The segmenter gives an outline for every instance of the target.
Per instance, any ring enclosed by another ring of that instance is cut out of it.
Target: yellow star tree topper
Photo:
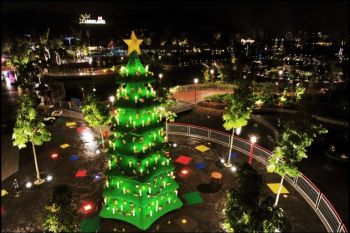
[[[131,38],[130,39],[126,39],[122,40],[128,45],[128,55],[129,55],[134,51],[138,52],[137,53],[137,54],[141,54],[140,48],[139,47],[143,40],[139,40],[136,36],[134,32],[135,31],[132,31],[131,36]]]

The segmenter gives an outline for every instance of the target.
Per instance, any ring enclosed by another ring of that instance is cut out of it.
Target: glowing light
[[[175,143],[173,143],[173,147],[177,147],[177,144]]]
[[[86,129],[82,131],[81,136],[84,141],[88,142],[92,142],[94,140],[94,136],[92,132],[90,130]]]
[[[182,219],[181,222],[182,224],[186,224],[187,223],[187,219]]]
[[[241,128],[237,128],[236,131],[236,133],[238,136],[241,132]]]
[[[98,148],[95,152],[96,154],[100,154],[100,150]]]
[[[106,21],[101,17],[103,16],[98,16],[97,20],[95,19],[90,19],[90,14],[81,14],[79,20],[79,24],[106,24]]]
[[[224,159],[220,159],[220,162],[223,163],[226,161]]]
[[[32,182],[28,181],[25,185],[26,188],[31,188],[32,186]]]
[[[254,144],[255,143],[257,142],[257,137],[255,136],[251,136],[250,138],[250,142]]]
[[[236,166],[232,166],[231,169],[232,172],[236,172],[237,171],[237,167]]]
[[[180,173],[184,174],[188,174],[188,170],[184,169],[180,171],[182,172]]]
[[[53,177],[50,175],[49,174],[46,178],[47,181],[52,181]]]
[[[115,97],[114,96],[110,96],[109,98],[110,102],[114,103],[115,99]]]
[[[90,201],[86,201],[82,203],[82,208],[81,210],[83,214],[87,214],[91,213],[94,209],[94,203],[93,203]]]
[[[57,153],[53,153],[51,156],[52,159],[57,159],[58,158],[58,154]]]
[[[195,78],[194,81],[195,84],[197,84],[199,80],[197,79],[199,78]]]
[[[91,206],[89,203],[88,205],[84,206],[84,210],[87,211],[93,208]]]

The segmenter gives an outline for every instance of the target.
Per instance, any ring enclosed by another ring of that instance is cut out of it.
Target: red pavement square
[[[87,171],[84,169],[80,169],[80,171],[79,169],[75,175],[75,177],[83,177],[87,176]]]
[[[186,165],[193,159],[187,156],[181,155],[175,160],[178,164],[179,163],[185,165]]]
[[[80,133],[81,133],[87,128],[83,126],[78,128],[77,127],[77,132]]]

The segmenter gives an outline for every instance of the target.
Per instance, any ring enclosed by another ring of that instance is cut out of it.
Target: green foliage
[[[86,97],[85,101],[81,109],[84,115],[84,120],[92,127],[106,125],[109,121],[110,117],[109,116],[109,112],[107,106],[103,105],[104,104],[99,103],[95,95],[93,94],[87,94]]]
[[[247,124],[251,114],[253,107],[254,101],[251,89],[250,88],[249,83],[245,82],[241,82],[233,95],[230,95],[224,100],[227,106],[223,115],[224,123],[223,127],[227,130],[230,130],[234,128],[241,128]]]
[[[211,75],[209,71],[209,67],[205,66],[201,69],[201,71],[205,82],[210,82],[211,80]]]
[[[274,84],[269,82],[265,82],[267,83],[255,83],[257,84],[255,88],[254,96],[255,102],[259,102],[266,105],[273,105],[277,102],[276,98],[275,91],[276,88]]]
[[[204,97],[204,100],[209,101],[222,102],[226,101],[224,100],[230,97],[229,96],[232,94],[226,93],[222,94],[215,94],[208,96]]]
[[[167,88],[163,87],[161,87],[158,92],[158,96],[155,99],[155,101],[159,101],[161,105],[161,106],[158,110],[160,114],[165,117],[166,121],[173,122],[177,116],[176,113],[173,112],[168,109],[177,105],[176,100],[173,94]]]
[[[243,163],[239,168],[237,172],[238,178],[238,188],[234,190],[234,188],[227,192],[227,201],[223,212],[225,216],[224,225],[225,230],[229,232],[275,232],[276,228],[283,232],[287,232],[290,231],[290,225],[287,219],[284,217],[282,209],[273,207],[273,198],[267,195],[264,189],[264,183],[260,174],[247,163]]]
[[[12,136],[14,145],[19,147],[19,149],[26,147],[26,142],[31,142],[35,145],[42,145],[44,141],[45,143],[51,139],[51,135],[46,129],[42,116],[39,115],[38,111],[34,105],[34,99],[33,95],[27,90],[25,90],[22,96],[20,96],[18,101],[19,105],[17,112],[16,121],[13,134]]]
[[[47,201],[45,206],[46,212],[46,216],[43,223],[43,229],[46,231],[55,233],[60,232],[78,232],[79,229],[75,223],[77,220],[75,212],[73,205],[72,196],[72,191],[70,187],[65,185],[60,185],[55,187],[51,197]]]

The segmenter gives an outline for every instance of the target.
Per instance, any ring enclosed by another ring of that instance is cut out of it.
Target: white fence
[[[286,179],[303,197],[315,211],[325,226],[328,232],[348,232],[346,227],[343,223],[337,212],[325,196],[305,175],[302,174],[296,178],[286,177]],[[230,146],[231,135],[227,133],[199,126],[175,123],[168,123],[168,133],[175,135],[184,135],[204,139],[218,143],[225,146]],[[250,150],[251,145],[249,141],[238,137],[234,137],[233,149],[248,155]],[[253,157],[257,160],[266,165],[268,157],[271,155],[271,152],[257,145],[254,148],[254,152]]]

